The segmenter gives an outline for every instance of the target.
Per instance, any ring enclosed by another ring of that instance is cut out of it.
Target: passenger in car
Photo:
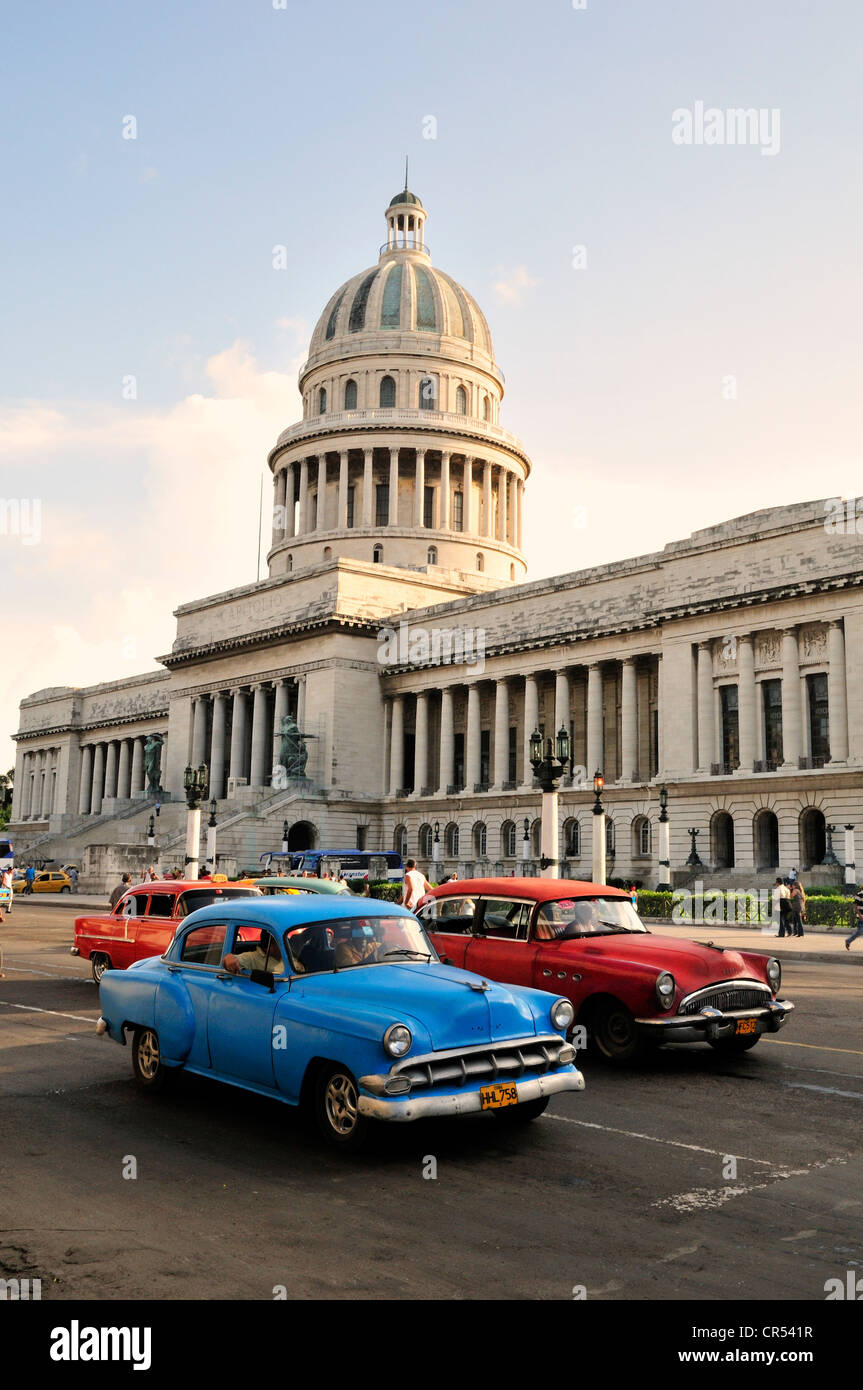
[[[275,975],[284,975],[285,968],[277,944],[271,933],[261,929],[259,944],[236,953],[229,953],[223,958],[222,966],[232,974],[248,973],[260,971]]]

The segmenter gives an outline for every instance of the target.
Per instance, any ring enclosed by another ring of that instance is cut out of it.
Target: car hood
[[[739,951],[729,949],[719,950],[692,939],[650,934],[610,935],[561,944],[564,949],[582,959],[586,958],[609,963],[631,963],[647,965],[672,972],[678,984],[689,990],[711,983],[744,976],[751,977],[752,971]]]
[[[437,963],[408,962],[389,965],[373,965],[309,977],[300,985],[306,999],[320,992],[334,1011],[351,1008],[380,1010],[393,1020],[413,1021],[428,1033],[434,1051],[537,1035],[537,1019],[526,993],[462,970]],[[541,1033],[553,1032],[549,1019],[539,1019]]]

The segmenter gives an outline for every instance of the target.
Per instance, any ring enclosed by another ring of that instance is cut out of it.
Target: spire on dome
[[[405,159],[405,187],[391,199],[386,212],[387,230],[387,241],[381,249],[381,255],[397,250],[402,251],[408,250],[428,255],[424,237],[424,228],[426,213],[420,199],[408,188],[408,155]]]

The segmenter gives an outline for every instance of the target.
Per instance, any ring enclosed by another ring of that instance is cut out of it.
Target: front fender
[[[324,1001],[305,998],[292,990],[283,994],[277,1005],[273,1022],[275,1042],[273,1056],[277,1084],[284,1094],[295,1100],[299,1098],[306,1070],[313,1058],[324,1057],[346,1065],[356,1077],[372,1073],[387,1072],[396,1060],[385,1052],[382,1042],[384,1032],[394,1021],[392,1010],[378,1007],[348,1008],[340,1001],[334,1001],[329,1008]],[[411,1030],[413,1042],[408,1055],[426,1053],[431,1049],[431,1038],[427,1029],[409,1012],[400,1010],[400,1018]],[[281,1024],[285,1028],[284,1040],[276,1031]]]

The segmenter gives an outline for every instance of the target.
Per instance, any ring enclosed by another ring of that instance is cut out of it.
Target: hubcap
[[[99,959],[94,964],[93,972],[97,982],[100,980],[105,970],[105,963],[103,959]]]
[[[337,1134],[345,1136],[351,1133],[357,1122],[357,1093],[351,1080],[345,1074],[334,1074],[328,1081],[325,1094],[325,1104],[328,1121]]]
[[[612,1050],[624,1049],[631,1044],[631,1027],[628,1018],[620,1012],[614,1012],[607,1017],[605,1027],[607,1043]]]
[[[140,1040],[138,1050],[138,1062],[141,1075],[148,1080],[153,1080],[159,1069],[160,1057],[157,1036],[150,1030],[146,1030]]]

